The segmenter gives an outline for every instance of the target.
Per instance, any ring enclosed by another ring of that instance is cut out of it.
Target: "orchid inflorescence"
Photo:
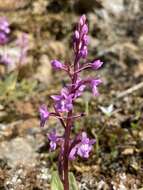
[[[0,17],[0,45],[4,47],[4,52],[0,54],[0,64],[8,65],[12,65],[13,63],[12,57],[10,53],[7,50],[6,46],[10,41],[10,33],[11,35],[10,23],[8,21],[6,17]],[[17,54],[18,61],[17,66],[18,68],[24,64],[25,63],[25,59],[27,55],[28,47],[29,49],[29,44],[28,35],[26,33],[22,33],[17,39],[16,42],[16,46],[19,50],[19,52]]]
[[[74,60],[72,64],[64,64],[57,60],[50,61],[54,70],[61,71],[61,70],[65,71],[70,78],[71,82],[64,87],[61,91],[59,95],[52,95],[51,97],[53,101],[54,107],[54,112],[49,112],[46,105],[42,105],[39,110],[40,114],[41,122],[40,124],[43,128],[45,124],[49,117],[53,117],[58,118],[60,122],[64,129],[64,133],[63,136],[58,136],[54,128],[48,136],[50,143],[50,148],[52,152],[58,147],[60,147],[59,162],[58,168],[60,177],[62,182],[63,182],[64,190],[69,190],[68,173],[68,161],[73,160],[78,156],[84,158],[88,158],[90,153],[92,149],[93,144],[95,143],[95,139],[89,139],[86,132],[82,131],[73,138],[71,138],[71,132],[74,125],[73,124],[76,119],[84,116],[86,114],[82,113],[75,115],[74,112],[74,104],[76,99],[81,96],[86,88],[91,88],[92,92],[94,96],[99,96],[98,89],[97,90],[98,85],[102,83],[101,78],[95,78],[89,77],[84,79],[80,78],[80,73],[85,70],[89,69],[96,70],[100,68],[103,63],[99,60],[95,60],[91,62],[86,62],[86,59],[88,54],[88,50],[87,46],[89,42],[87,20],[85,15],[80,17],[80,18],[73,36],[73,40]],[[81,63],[81,60],[85,60],[86,63]]]

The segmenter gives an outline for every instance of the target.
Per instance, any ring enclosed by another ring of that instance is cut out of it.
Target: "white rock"
[[[0,10],[3,11],[11,11],[21,8],[23,8],[29,4],[31,0],[3,0],[5,1],[1,0],[0,1]]]
[[[109,12],[117,16],[121,13],[122,13],[122,12],[124,9],[124,1],[122,0],[103,0],[103,2],[102,3],[104,8]]]
[[[51,65],[49,59],[47,55],[42,55],[39,61],[39,64],[40,62],[38,69],[37,67],[37,71],[35,75],[34,74],[34,78],[40,81],[41,82],[46,83],[44,84],[49,84],[51,80],[51,74],[52,70]]]
[[[10,141],[5,141],[0,144],[0,158],[2,159],[6,159],[8,163],[9,166],[14,167],[20,164],[22,165],[29,166],[34,166],[36,163],[36,156],[34,144],[34,138],[30,137],[22,138],[23,137],[18,137],[14,139],[13,139]]]

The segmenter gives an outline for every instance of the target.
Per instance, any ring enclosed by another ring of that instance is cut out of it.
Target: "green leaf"
[[[3,81],[0,81],[0,96],[5,96],[6,90],[5,91],[5,86]]]
[[[9,74],[6,79],[5,82],[5,87],[7,92],[15,90],[16,86],[17,78],[17,72],[12,72],[14,73]]]
[[[79,190],[77,184],[76,180],[72,172],[71,173],[70,171],[69,176],[70,190]]]
[[[16,87],[17,77],[17,72],[13,72],[5,76],[5,80],[1,81],[0,82],[0,99],[3,100],[1,99],[6,99],[8,94],[10,94],[14,91]]]
[[[57,172],[55,170],[52,174],[51,186],[51,190],[64,190],[62,183]],[[77,184],[76,180],[72,172],[70,172],[69,175],[69,182],[70,190],[79,190]]]
[[[137,129],[138,127],[138,123],[131,123],[131,128],[133,129]]]
[[[63,187],[62,183],[57,172],[55,170],[52,174],[51,185],[51,190],[64,190]]]

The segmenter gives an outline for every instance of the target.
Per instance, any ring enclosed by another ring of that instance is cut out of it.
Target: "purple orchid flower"
[[[73,89],[72,96],[73,94],[73,99],[75,99],[82,95],[86,87],[86,85],[85,85],[83,80],[79,78],[78,78],[75,84],[72,85]],[[71,86],[71,84],[66,85],[68,86],[69,89]]]
[[[44,126],[50,115],[50,114],[47,109],[47,106],[45,105],[41,105],[43,106],[40,106],[39,110],[40,116],[40,121],[41,119],[40,124],[40,126],[43,127],[44,127]]]
[[[69,156],[69,160],[75,160],[77,155],[77,146],[76,146],[73,148],[72,149],[70,152]]]
[[[70,160],[74,160],[75,159],[77,155],[83,158],[87,158],[89,157],[89,153],[90,153],[93,147],[93,144],[96,142],[95,139],[91,139],[91,140],[88,138],[86,133],[84,132],[83,131],[80,138],[80,143],[79,143],[73,148],[72,149],[70,152],[69,157]]]
[[[55,150],[57,146],[58,138],[56,134],[56,130],[54,128],[50,134],[49,132],[48,138],[50,141],[50,150],[53,151]]]
[[[102,83],[101,79],[94,79],[92,80],[91,81],[91,85],[90,83],[92,90],[92,92],[94,96],[98,96],[99,94],[97,87],[99,85]]]
[[[51,96],[52,98],[55,102],[55,108],[58,110],[56,111],[63,112],[68,112],[73,108],[72,99],[72,95],[67,92],[69,91],[65,88],[64,87],[61,91],[61,95],[55,95]]]
[[[91,139],[91,140],[88,138],[86,133],[84,132],[82,132],[81,139],[81,141],[79,145],[78,146],[77,151],[77,155],[81,156],[79,157],[88,158],[89,157],[89,153],[90,153],[92,149],[92,145],[95,143],[95,139]]]
[[[78,78],[80,79],[77,79],[76,84],[75,82],[75,86],[74,84],[76,90],[75,91],[74,98],[77,98],[82,95],[86,87],[85,83],[84,85],[82,79]]]

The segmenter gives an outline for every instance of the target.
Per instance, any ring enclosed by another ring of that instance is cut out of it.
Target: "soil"
[[[51,107],[50,95],[55,94],[68,79],[65,75],[66,74],[52,71],[50,64],[50,59],[57,59],[67,62],[72,58],[71,43],[71,38],[74,27],[80,15],[86,13],[89,24],[90,37],[89,54],[88,60],[92,60],[96,57],[104,61],[104,66],[99,70],[98,74],[103,79],[103,83],[100,88],[100,96],[95,98],[91,97],[88,92],[77,102],[77,110],[86,111],[87,116],[76,123],[78,129],[83,126],[91,138],[96,138],[96,144],[92,153],[88,160],[79,159],[70,164],[70,170],[74,172],[81,190],[143,190],[143,85],[138,86],[143,80],[143,2],[140,0],[101,0],[97,1],[89,0],[82,0],[72,1],[63,0],[59,1],[55,0],[38,0],[28,1],[27,5],[25,0],[19,2],[27,6],[16,6],[15,9],[1,10],[0,15],[7,17],[10,23],[12,33],[10,41],[6,48],[11,48],[18,35],[23,32],[27,32],[30,42],[27,60],[27,64],[22,69],[17,83],[20,84],[26,79],[29,83],[20,90],[12,94],[5,96],[0,96],[0,190],[46,190],[50,189],[51,171],[56,168],[57,153],[53,153],[49,152],[49,148],[47,134],[54,126],[60,131],[60,127],[56,120],[50,120],[44,129],[39,128],[39,120],[38,109],[41,104],[45,103]],[[113,105],[113,111],[108,116],[103,109],[107,111],[110,105]],[[90,75],[95,77],[95,72],[91,71]],[[0,67],[0,73],[4,72]]]

